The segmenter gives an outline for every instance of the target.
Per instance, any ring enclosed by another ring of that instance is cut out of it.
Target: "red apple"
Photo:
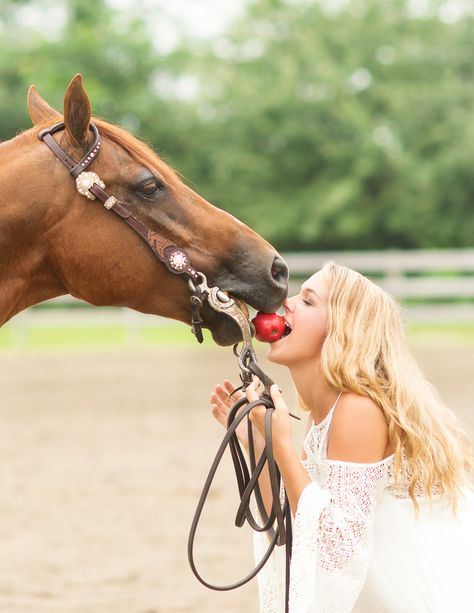
[[[256,332],[255,336],[258,341],[271,343],[280,339],[284,335],[286,324],[285,319],[280,315],[276,313],[272,313],[258,312],[252,320]]]

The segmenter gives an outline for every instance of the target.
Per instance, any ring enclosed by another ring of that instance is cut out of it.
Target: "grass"
[[[14,349],[34,350],[39,349],[72,349],[109,348],[169,346],[192,346],[198,343],[187,326],[174,323],[168,325],[146,326],[137,326],[122,324],[44,325],[31,324],[25,325],[8,325],[0,329],[0,351],[6,351]],[[206,331],[204,344],[211,345],[212,341]]]
[[[453,322],[451,323],[436,324],[422,323],[412,324],[408,326],[407,330],[410,341],[414,344],[423,344],[456,345],[465,346],[474,345],[474,322],[470,323],[463,323]]]
[[[7,352],[13,350],[75,350],[99,348],[116,349],[130,348],[179,347],[198,347],[197,342],[187,326],[172,321],[153,325],[138,325],[123,323],[106,324],[102,323],[85,323],[78,325],[16,322],[14,320],[0,329],[0,352]],[[461,346],[474,345],[474,323],[454,323],[441,324],[413,324],[408,327],[408,335],[411,343],[415,345],[419,344]],[[209,331],[204,331],[204,346],[213,347]]]

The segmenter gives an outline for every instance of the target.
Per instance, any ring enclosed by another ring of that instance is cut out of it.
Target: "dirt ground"
[[[187,533],[204,479],[223,433],[209,415],[208,399],[212,383],[237,373],[230,349],[187,349],[173,350],[158,349],[142,352],[129,350],[59,353],[0,353],[1,424],[0,447],[2,486],[0,493],[0,613],[86,613],[237,612],[258,610],[255,582],[234,592],[213,592],[200,585],[189,570],[186,557]],[[252,564],[250,530],[232,528],[236,502],[234,481],[227,464],[218,480],[198,535],[198,563],[207,579],[230,582],[244,574]],[[472,436],[474,432],[474,349],[470,347],[419,347],[415,350],[430,379],[438,386],[445,400],[455,409]],[[288,399],[295,399],[285,371],[272,367],[267,370],[279,381]]]

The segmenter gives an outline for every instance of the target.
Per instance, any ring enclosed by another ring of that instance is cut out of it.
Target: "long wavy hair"
[[[436,389],[425,377],[410,351],[406,337],[398,303],[387,293],[364,276],[330,260],[323,267],[329,287],[328,314],[328,332],[322,348],[321,363],[323,374],[330,385],[340,391],[351,391],[371,398],[383,410],[388,426],[389,440],[395,450],[394,467],[396,480],[401,480],[405,468],[410,476],[408,491],[417,511],[418,505],[416,498],[420,491],[431,500],[434,493],[447,496],[454,511],[464,486],[472,486],[474,458],[468,435],[462,430],[454,413],[443,404]]]

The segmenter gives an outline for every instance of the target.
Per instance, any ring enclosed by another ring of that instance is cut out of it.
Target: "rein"
[[[257,575],[267,562],[276,546],[286,546],[285,567],[285,613],[289,611],[289,576],[291,556],[292,534],[291,512],[286,494],[283,489],[283,504],[281,500],[281,476],[273,456],[272,445],[272,414],[275,409],[268,389],[273,382],[258,366],[254,361],[247,366],[251,377],[254,373],[264,382],[265,390],[259,399],[249,403],[245,397],[235,403],[228,415],[227,431],[214,459],[205,482],[191,525],[188,540],[188,560],[192,571],[198,580],[208,588],[218,591],[228,591],[243,586]],[[236,477],[240,498],[240,502],[235,518],[235,526],[240,527],[247,521],[251,528],[257,532],[266,532],[269,539],[269,546],[259,562],[245,577],[230,584],[218,585],[211,583],[203,578],[197,569],[194,557],[194,542],[199,521],[218,467],[228,447],[230,451]],[[250,411],[260,405],[266,406],[265,421],[265,446],[257,462],[253,438],[252,425],[248,418]],[[272,505],[269,515],[265,507],[258,480],[267,462],[272,496]],[[249,447],[248,454],[248,464],[237,437],[236,430],[243,419],[247,419]],[[255,517],[251,508],[251,495],[254,495],[261,524]],[[242,372],[243,389],[249,381],[246,381],[246,374]]]
[[[214,460],[203,488],[192,523],[188,540],[188,559],[192,570],[198,580],[209,588],[220,591],[232,590],[245,584],[258,574],[268,560],[275,547],[286,545],[286,598],[285,611],[288,612],[289,578],[292,533],[291,528],[291,513],[285,492],[283,504],[280,499],[281,477],[273,455],[272,446],[272,415],[274,407],[270,394],[270,387],[274,382],[260,369],[252,343],[252,331],[250,322],[235,300],[217,287],[209,287],[205,274],[194,269],[186,252],[164,236],[154,231],[140,221],[112,195],[107,194],[105,185],[97,173],[86,170],[100,152],[101,142],[99,130],[92,122],[88,125],[95,138],[92,146],[79,162],[74,161],[57,143],[52,135],[66,128],[63,121],[40,131],[38,136],[67,168],[75,180],[78,192],[90,200],[100,199],[106,209],[111,210],[130,226],[146,242],[157,259],[164,263],[170,272],[187,276],[191,295],[192,330],[199,342],[203,340],[200,309],[206,299],[211,308],[232,318],[240,328],[242,335],[242,347],[240,351],[234,345],[234,353],[238,359],[243,390],[249,385],[254,375],[258,376],[264,386],[264,391],[258,400],[248,403],[245,397],[236,402],[229,413],[227,431]],[[240,527],[247,521],[255,531],[269,533],[269,547],[257,566],[246,577],[229,585],[217,586],[203,579],[197,570],[194,560],[194,540],[201,514],[216,472],[228,446],[234,466],[241,501],[236,514],[235,525]],[[260,458],[256,459],[252,425],[247,417],[252,409],[260,405],[266,406],[265,425],[265,446]],[[258,480],[267,463],[273,501],[270,513],[266,512]],[[235,432],[238,425],[247,418],[249,448],[248,464]],[[251,498],[253,494],[262,524],[258,522],[251,510]]]

